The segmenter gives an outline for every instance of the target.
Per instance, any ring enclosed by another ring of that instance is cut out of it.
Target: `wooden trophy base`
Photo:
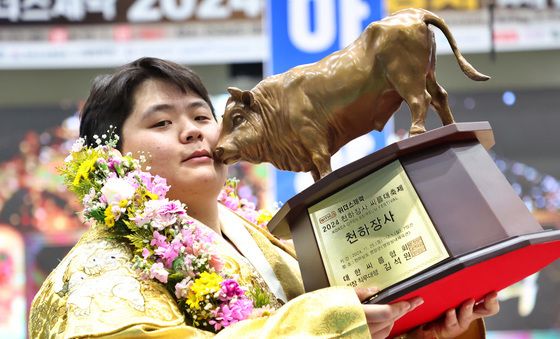
[[[446,311],[471,298],[478,300],[491,291],[498,291],[541,269],[560,257],[560,231],[546,231],[539,225],[494,163],[487,151],[495,142],[488,122],[451,124],[395,143],[335,171],[291,199],[280,209],[268,225],[274,234],[293,238],[306,291],[337,285],[380,287],[382,292],[367,302],[384,304],[422,295],[425,304],[396,322],[391,335],[399,334],[437,318]],[[407,220],[410,201],[419,206],[422,217]],[[393,177],[384,175],[392,167],[399,169],[398,176],[403,184],[395,189]],[[418,257],[432,255],[431,259],[419,266],[413,263]],[[413,241],[402,240],[412,230]],[[420,242],[421,251],[410,248]],[[430,238],[436,238],[431,246]],[[414,229],[420,229],[414,236]]]

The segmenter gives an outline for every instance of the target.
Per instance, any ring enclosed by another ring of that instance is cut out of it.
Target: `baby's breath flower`
[[[216,331],[251,316],[254,302],[247,288],[238,284],[239,277],[227,270],[215,247],[215,237],[208,231],[196,224],[186,213],[186,204],[166,198],[169,187],[164,179],[141,170],[141,166],[151,156],[143,153],[136,160],[130,152],[123,156],[116,148],[119,138],[111,125],[107,133],[93,136],[94,147],[86,145],[85,139],[78,139],[72,147],[72,152],[65,160],[61,173],[69,189],[76,193],[84,205],[83,216],[88,220],[98,224],[119,240],[127,241],[133,250],[134,255],[131,265],[141,279],[151,279],[163,284],[177,299],[185,315],[196,326]],[[236,191],[238,180],[231,180],[231,187],[226,187],[226,197],[240,201],[236,205],[254,209],[254,204],[237,199]],[[267,219],[270,215],[263,213],[259,219]],[[147,172],[152,168],[147,166]]]

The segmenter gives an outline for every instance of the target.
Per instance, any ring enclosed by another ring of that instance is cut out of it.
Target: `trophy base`
[[[491,291],[498,291],[540,270],[560,257],[560,231],[546,231],[535,219],[500,171],[487,151],[495,142],[488,122],[450,124],[395,143],[335,171],[292,198],[278,211],[268,225],[274,235],[292,234],[306,292],[330,286],[376,287],[382,291],[368,303],[389,303],[421,296],[425,303],[396,322],[391,334],[396,335],[438,318],[447,310],[458,306],[472,298],[478,301]]]
[[[424,300],[424,304],[398,320],[392,329],[391,336],[402,334],[420,325],[434,320],[441,316],[449,309],[457,307],[469,299],[481,300],[485,295],[493,291],[498,291],[517,282],[549,265],[560,257],[560,230],[550,230],[515,237],[507,240],[452,259],[384,290],[364,303],[390,303],[409,299],[420,295]]]

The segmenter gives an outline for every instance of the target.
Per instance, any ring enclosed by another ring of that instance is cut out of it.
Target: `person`
[[[217,198],[226,180],[227,166],[214,160],[212,155],[217,143],[220,129],[206,89],[197,75],[184,66],[156,58],[142,58],[118,68],[113,74],[96,77],[81,113],[80,136],[92,143],[94,135],[102,135],[112,127],[120,137],[117,147],[121,152],[147,156],[150,172],[166,178],[170,188],[167,198],[182,201],[188,208],[188,214],[217,235],[220,252],[241,276],[251,276],[273,296],[276,310],[266,316],[238,321],[214,335],[220,337],[364,337],[383,338],[388,336],[395,321],[424,302],[419,298],[383,305],[360,304],[361,301],[375,293],[374,289],[331,287],[305,293],[293,248],[219,204]],[[131,267],[132,253],[127,245],[116,241],[94,224],[48,277],[35,297],[30,310],[29,333],[32,338],[77,337],[137,338],[208,337],[214,334],[197,328],[186,322],[173,297],[160,282],[143,279]],[[457,309],[449,310],[442,319],[414,330],[402,336],[412,338],[484,337],[482,318],[497,313],[499,308],[495,293],[489,295],[479,304],[470,299]]]

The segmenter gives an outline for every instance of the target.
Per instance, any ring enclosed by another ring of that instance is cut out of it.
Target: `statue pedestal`
[[[539,225],[486,152],[495,142],[488,122],[451,124],[395,143],[333,172],[287,202],[268,224],[272,232],[280,236],[292,234],[306,291],[337,285],[358,286],[376,286],[382,290],[367,303],[388,303],[421,295],[426,303],[396,322],[391,335],[399,334],[439,317],[447,310],[471,298],[479,299],[489,292],[502,289],[541,269],[560,257],[560,231],[546,231]]]

